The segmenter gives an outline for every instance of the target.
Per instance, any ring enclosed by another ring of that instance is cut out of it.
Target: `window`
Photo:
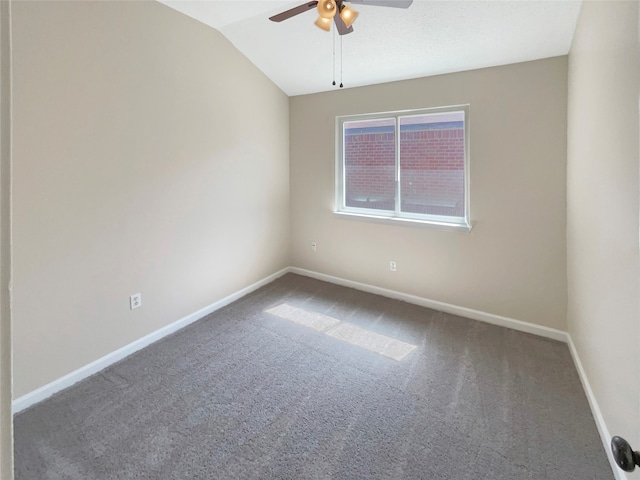
[[[342,117],[337,117],[337,164],[336,213],[390,221],[417,222],[455,229],[471,230],[468,219],[469,206],[468,183],[469,158],[468,147],[468,106],[451,107]]]

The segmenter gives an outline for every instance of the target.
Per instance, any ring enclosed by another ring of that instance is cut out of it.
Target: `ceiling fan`
[[[305,12],[315,7],[320,15],[314,24],[325,31],[330,31],[332,18],[339,34],[344,35],[353,32],[352,24],[359,14],[356,11],[345,5],[345,2],[357,4],[401,8],[407,8],[414,2],[411,0],[314,0],[285,11],[270,17],[270,21],[279,22]]]

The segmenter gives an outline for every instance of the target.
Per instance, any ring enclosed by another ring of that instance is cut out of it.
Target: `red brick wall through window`
[[[464,129],[460,127],[452,128],[411,129],[400,133],[400,170],[401,210],[407,212],[439,215],[464,216]],[[391,210],[395,210],[395,144],[393,132],[375,132],[367,133],[365,129],[361,129],[351,135],[348,129],[344,139],[346,180],[345,184],[346,206]]]

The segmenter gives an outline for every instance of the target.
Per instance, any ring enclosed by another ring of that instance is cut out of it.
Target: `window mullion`
[[[469,159],[468,104],[448,107],[344,116],[335,118],[339,135],[336,144],[336,212],[397,221],[456,225],[469,231]],[[390,163],[392,152],[395,158]]]
[[[399,119],[396,115],[395,120],[395,181],[396,185],[395,192],[396,196],[395,201],[395,214],[399,215],[401,211],[401,202],[400,204],[401,196],[400,171],[400,130]]]

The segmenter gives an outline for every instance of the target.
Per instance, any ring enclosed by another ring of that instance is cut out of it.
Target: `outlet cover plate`
[[[137,293],[130,296],[130,309],[132,310],[138,308],[142,305],[141,300],[141,293]]]

